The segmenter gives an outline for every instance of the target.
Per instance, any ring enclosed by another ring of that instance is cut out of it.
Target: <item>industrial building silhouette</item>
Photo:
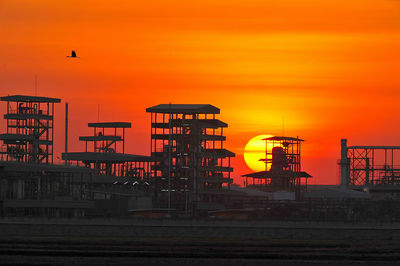
[[[125,152],[125,131],[131,129],[131,122],[119,121],[88,123],[88,127],[93,129],[93,135],[79,137],[83,148],[78,152],[68,151],[68,104],[66,104],[65,135],[65,150],[62,154],[63,164],[55,164],[53,160],[55,104],[60,103],[62,99],[36,96],[14,95],[0,98],[8,106],[5,114],[6,132],[0,135],[0,217],[24,216],[45,217],[142,217],[155,218],[178,217],[206,217],[214,219],[286,219],[344,221],[350,220],[387,219],[400,222],[400,212],[395,208],[400,199],[400,168],[396,162],[400,146],[347,146],[347,140],[342,140],[340,161],[341,183],[339,187],[326,187],[306,186],[311,175],[301,169],[301,144],[303,140],[298,137],[277,136],[264,139],[266,146],[265,157],[259,159],[265,162],[265,171],[243,175],[246,180],[244,188],[233,184],[231,158],[236,155],[225,148],[226,137],[223,130],[229,125],[217,118],[220,108],[207,104],[161,104],[146,108],[151,120],[150,155],[129,154]]]
[[[125,153],[125,130],[131,128],[131,122],[108,122],[88,123],[88,127],[93,128],[93,136],[79,136],[80,141],[84,142],[84,152],[65,152],[61,154],[66,165],[53,165],[53,149],[54,105],[62,100],[55,98],[15,95],[0,98],[7,103],[7,113],[3,116],[7,121],[7,133],[0,136],[3,143],[1,153],[1,187],[2,215],[7,216],[21,215],[44,216],[123,216],[130,213],[154,216],[162,216],[181,213],[187,216],[193,216],[201,212],[223,208],[224,195],[229,193],[229,186],[232,182],[230,160],[235,154],[223,148],[224,141],[223,130],[228,125],[214,117],[221,111],[212,105],[194,104],[189,105],[171,104],[154,106],[147,109],[151,114],[151,156],[129,154]],[[223,184],[228,184],[228,189],[223,188]]]

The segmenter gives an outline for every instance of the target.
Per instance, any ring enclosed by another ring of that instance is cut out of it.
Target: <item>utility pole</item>
[[[172,152],[171,147],[171,132],[172,134],[171,120],[172,116],[171,112],[172,108],[171,107],[171,102],[169,106],[170,107],[169,120],[169,127],[168,150],[168,156],[169,154],[168,163],[168,214],[170,217],[171,199],[171,163],[172,158],[171,153]]]
[[[68,106],[68,102],[66,102],[65,107],[65,153],[69,152],[68,151],[68,111],[69,113]],[[67,160],[65,160],[65,165],[68,165]]]

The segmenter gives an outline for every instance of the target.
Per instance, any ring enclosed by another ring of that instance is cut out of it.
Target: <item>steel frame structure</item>
[[[258,172],[242,175],[247,178],[245,183],[247,187],[252,187],[271,192],[284,191],[295,192],[297,199],[301,197],[303,191],[305,191],[307,186],[307,180],[311,177],[308,173],[301,171],[301,142],[305,141],[297,137],[274,136],[274,137],[262,139],[266,142],[266,150],[265,157],[259,160],[265,162],[265,171]],[[248,178],[252,178],[253,180],[252,184],[248,182]]]
[[[144,180],[149,181],[152,176],[151,167],[152,159],[148,156],[125,154],[125,128],[131,128],[131,123],[127,122],[99,122],[97,123],[88,123],[88,127],[93,128],[93,136],[80,136],[79,140],[85,142],[85,152],[75,152],[63,153],[63,159],[67,161],[67,164],[71,164],[72,161],[79,165],[98,170],[100,174],[119,177],[130,177],[138,180]],[[122,153],[118,151],[122,148]]]
[[[60,99],[54,98],[31,96],[16,95],[1,97],[0,100],[7,102],[7,111],[4,117],[7,122],[7,134],[0,134],[0,140],[3,140],[3,146],[1,150],[2,158],[8,161],[26,162],[33,163],[53,163],[54,111],[54,103],[60,103]]]
[[[131,123],[127,122],[100,122],[98,123],[88,123],[88,127],[93,128],[93,136],[80,136],[79,140],[85,142],[85,152],[88,152],[88,143],[93,143],[93,147],[92,151],[102,153],[115,153],[118,151],[118,147],[117,143],[122,143],[122,153],[126,152],[125,151],[125,128],[131,128]]]
[[[233,170],[230,158],[236,155],[224,148],[224,142],[226,138],[223,134],[223,128],[227,127],[226,123],[216,119],[216,114],[219,114],[219,109],[211,105],[194,105],[163,104],[146,109],[146,111],[151,113],[151,155],[158,161],[154,166],[157,197],[162,207],[174,208],[180,210],[184,210],[188,214],[194,214],[201,203],[211,203],[220,201],[222,185],[232,183],[231,174]]]
[[[347,153],[348,173],[349,177],[347,181],[348,185],[358,186],[371,185],[380,185],[385,184],[396,185],[400,185],[400,146],[349,146],[347,149]]]
[[[80,137],[80,141],[85,141],[86,150],[82,152],[63,153],[62,158],[66,160],[68,164],[62,165],[53,164],[53,155],[54,103],[59,103],[61,99],[42,97],[15,95],[2,97],[1,100],[7,102],[7,111],[4,116],[7,126],[7,133],[0,134],[0,139],[4,143],[1,150],[0,171],[0,216],[22,216],[26,215],[39,216],[72,217],[91,215],[127,215],[129,208],[137,208],[137,206],[150,206],[153,193],[151,167],[153,160],[150,156],[125,154],[125,128],[131,127],[131,123],[121,122],[89,123],[88,126],[93,128],[94,132],[93,136]],[[77,163],[73,167],[70,162]],[[88,143],[94,145],[88,148]]]
[[[274,136],[276,137],[265,138],[264,140],[266,143],[266,155],[265,159],[261,159],[266,163],[266,171],[269,171],[271,174],[266,178],[266,182],[269,183],[272,188],[281,189],[296,192],[300,192],[301,182],[301,144],[304,140],[298,138],[288,137],[284,137]],[[274,169],[274,164],[275,162],[273,154],[275,147],[279,147],[283,149],[284,158],[277,168]]]

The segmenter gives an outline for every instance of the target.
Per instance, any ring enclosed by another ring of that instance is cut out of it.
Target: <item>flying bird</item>
[[[66,57],[73,58],[80,58],[78,57],[77,56],[75,50],[72,50],[71,55]]]

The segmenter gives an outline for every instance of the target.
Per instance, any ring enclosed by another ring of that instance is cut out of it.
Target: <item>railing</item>
[[[38,110],[35,108],[25,107],[21,107],[16,109],[10,108],[9,107],[7,114],[27,114],[44,115],[50,115],[43,112],[45,111],[40,109]]]

